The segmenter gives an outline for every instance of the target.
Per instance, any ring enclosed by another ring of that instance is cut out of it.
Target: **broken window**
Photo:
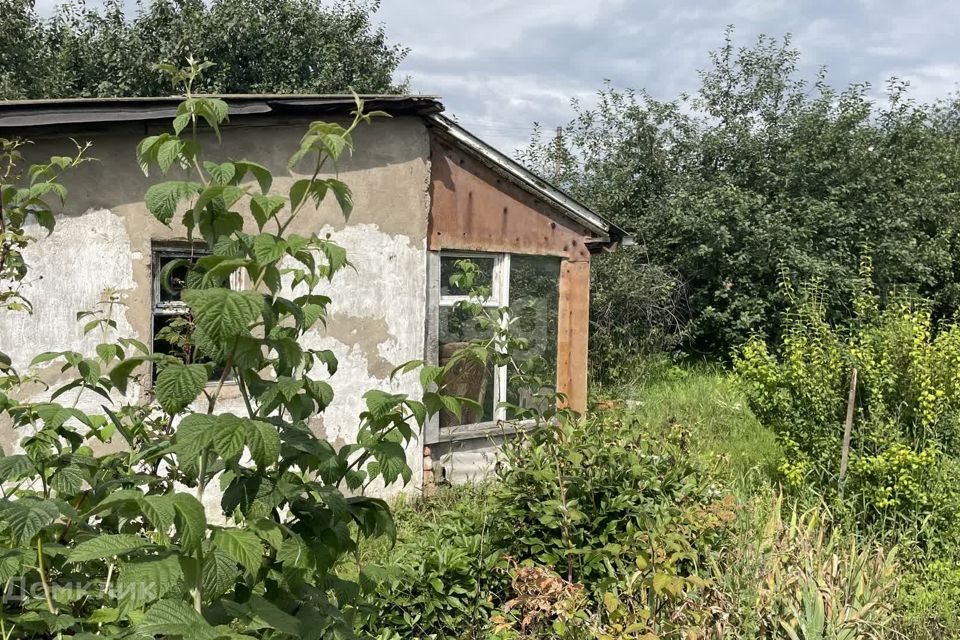
[[[542,409],[552,400],[556,377],[557,324],[560,260],[555,257],[502,254],[444,253],[440,257],[439,362],[445,365],[455,353],[479,341],[493,350],[504,350],[506,345],[498,344],[498,323],[504,323],[512,344],[509,354],[520,370],[489,358],[484,362],[474,359],[462,359],[447,376],[447,392],[476,401],[480,407],[465,407],[459,419],[451,413],[443,412],[440,417],[440,427],[505,420],[516,416],[503,404]]]
[[[194,324],[188,307],[181,299],[182,291],[186,288],[190,270],[189,266],[193,261],[211,254],[206,245],[193,245],[185,243],[155,243],[152,252],[153,308],[152,319],[152,352],[173,355],[188,364],[210,362],[210,358],[201,353],[196,346],[193,336]],[[223,369],[215,366],[210,379],[219,379]],[[233,281],[236,276],[231,279],[231,288],[240,288],[241,283]],[[154,366],[154,376],[159,372]]]

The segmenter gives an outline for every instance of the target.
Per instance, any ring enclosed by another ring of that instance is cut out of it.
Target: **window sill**
[[[440,428],[438,438],[432,444],[487,438],[497,436],[508,436],[523,432],[531,431],[536,426],[536,422],[528,420],[518,422],[500,421],[493,421]]]

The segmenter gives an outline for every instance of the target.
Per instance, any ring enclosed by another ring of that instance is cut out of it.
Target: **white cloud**
[[[780,0],[415,0],[383,0],[377,19],[385,24],[390,39],[413,49],[397,75],[411,77],[414,91],[443,95],[449,113],[509,152],[525,144],[535,120],[550,128],[571,118],[570,98],[578,98],[588,106],[607,78],[620,87],[644,88],[659,99],[670,99],[697,86],[697,70],[708,63],[707,52],[721,44],[725,25],[735,24],[738,44],[750,44],[761,32],[778,38],[789,32],[802,52],[800,72],[808,76],[822,64],[829,68],[829,81],[838,86],[868,80],[878,93],[890,74],[909,80],[916,99],[931,100],[955,89],[960,75],[960,45],[955,33],[960,20],[960,3],[937,0],[806,0],[802,2]],[[37,0],[38,10],[49,16],[57,0]]]

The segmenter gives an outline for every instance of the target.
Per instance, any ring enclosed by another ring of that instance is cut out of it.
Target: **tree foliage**
[[[199,59],[217,60],[218,64],[198,80],[196,91],[210,93],[337,93],[351,89],[366,93],[391,93],[402,89],[391,78],[407,49],[388,42],[383,28],[375,24],[373,16],[379,4],[376,0],[354,0],[326,5],[316,0],[175,0],[140,0],[135,15],[129,15],[123,0],[107,0],[101,9],[88,8],[82,0],[65,0],[51,19],[40,19],[34,8],[34,0],[0,0],[5,29],[0,34],[0,99],[17,99],[170,95],[170,81],[151,68],[156,60],[182,60],[189,54]]]
[[[936,317],[960,307],[958,214],[960,186],[960,107],[956,101],[923,106],[910,98],[906,83],[892,79],[880,99],[866,83],[832,89],[822,69],[811,82],[798,77],[799,52],[789,42],[762,37],[753,47],[737,48],[730,30],[722,47],[711,54],[709,67],[701,72],[698,92],[664,103],[645,93],[605,88],[595,108],[577,106],[577,115],[557,139],[534,138],[525,158],[635,234],[640,247],[597,261],[595,322],[626,344],[645,342],[650,328],[680,327],[689,350],[723,356],[757,331],[771,338],[779,335],[778,313],[787,306],[776,285],[783,270],[802,279],[816,277],[824,283],[830,319],[848,317],[845,304],[857,283],[861,255],[873,257],[875,282],[884,297],[894,290],[912,290],[934,300]],[[638,293],[630,274],[654,274],[658,287],[639,277],[646,291],[669,292],[670,296]]]

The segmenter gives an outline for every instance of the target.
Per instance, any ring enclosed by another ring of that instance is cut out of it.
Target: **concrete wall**
[[[346,224],[331,197],[319,210],[305,210],[291,232],[328,234],[345,248],[355,270],[342,271],[324,293],[333,298],[327,328],[312,332],[303,346],[333,349],[340,361],[339,371],[330,380],[337,396],[331,406],[312,426],[335,444],[353,442],[364,405],[361,394],[371,388],[416,394],[419,388],[414,377],[390,382],[391,369],[408,360],[424,357],[426,250],[430,177],[428,132],[419,118],[400,117],[361,127],[355,134],[356,154],[341,163],[340,176],[354,191],[355,210]],[[150,215],[142,201],[146,188],[161,177],[144,178],[135,161],[135,145],[146,135],[168,130],[167,125],[120,124],[95,130],[78,130],[40,137],[27,129],[18,133],[35,141],[27,150],[33,159],[72,151],[67,135],[94,142],[90,154],[98,160],[84,165],[68,176],[69,200],[53,234],[35,244],[24,254],[32,272],[24,292],[34,305],[34,315],[4,314],[0,319],[0,350],[10,355],[18,368],[25,368],[33,356],[42,351],[72,349],[92,356],[100,336],[84,337],[75,312],[93,308],[105,288],[119,289],[124,305],[118,333],[149,343],[151,338],[152,288],[151,241],[186,239],[183,227],[166,228]],[[260,118],[236,122],[224,128],[222,145],[212,137],[204,142],[208,159],[247,159],[265,164],[275,173],[274,192],[286,193],[293,181],[302,177],[287,170],[286,164],[308,122],[276,121]],[[408,459],[415,476],[408,489],[420,489],[422,473],[422,450],[417,442],[409,447]],[[243,413],[236,388],[225,389],[221,410]],[[9,425],[0,425],[0,443],[8,453],[25,434],[12,434]],[[89,393],[80,400],[80,407],[97,412],[101,400]],[[59,364],[41,372],[50,384],[58,378]],[[133,386],[130,397],[147,395],[145,386]],[[68,404],[74,400],[67,394],[59,400]],[[34,399],[47,395],[36,387]]]

